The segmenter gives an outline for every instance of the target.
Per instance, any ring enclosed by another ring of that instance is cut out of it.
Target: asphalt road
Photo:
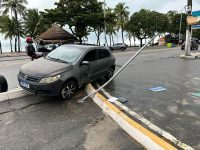
[[[191,95],[191,92],[199,92],[200,88],[200,60],[188,60],[180,59],[179,57],[183,52],[178,49],[171,50],[157,51],[152,51],[144,52],[133,61],[129,65],[118,77],[114,79],[111,84],[106,87],[106,90],[114,96],[121,96],[127,99],[129,101],[125,104],[131,109],[140,114],[156,125],[175,136],[178,139],[195,148],[196,149],[200,149],[200,116],[200,98],[195,97]],[[134,53],[129,53],[125,54],[115,54],[116,59],[117,69],[123,65],[131,56]],[[152,92],[147,89],[159,86],[167,88],[167,91],[159,92]]]
[[[26,63],[30,62],[30,59],[25,58],[23,57],[19,57],[18,59],[10,57],[8,58],[0,58],[0,74],[3,75],[4,75],[7,80],[8,84],[8,88],[11,89],[18,87],[19,87],[19,85],[17,79],[17,75],[19,71],[21,65],[25,64]]]
[[[29,96],[4,102],[0,102],[0,149],[4,150],[19,149],[27,149],[58,150],[80,150],[84,149],[91,150],[97,149],[106,150],[124,150],[135,149],[140,150],[144,149],[134,141],[124,132],[123,132],[119,126],[109,118],[103,114],[101,108],[100,110],[96,104],[95,105],[91,99],[84,103],[78,103],[78,101],[83,95],[81,90],[78,95],[71,100],[67,101],[60,101],[54,98],[46,98],[33,96]]]

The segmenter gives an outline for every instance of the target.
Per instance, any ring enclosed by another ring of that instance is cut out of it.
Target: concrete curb
[[[159,150],[163,149],[168,150],[174,150],[178,148],[176,148],[159,137],[142,126],[136,122],[134,121],[125,114],[115,106],[112,104],[99,93],[98,93],[93,97],[91,97],[96,104],[108,115],[128,134],[134,139],[142,145],[147,149],[152,150]],[[89,84],[86,86],[86,90],[87,94],[90,94],[94,92],[95,91],[91,84]]]
[[[195,59],[200,59],[200,55],[197,55],[193,54],[190,56],[185,56],[184,54],[180,56],[180,58],[192,60]]]
[[[4,93],[0,93],[0,102],[12,99],[18,98],[29,95],[31,93],[29,93],[24,90],[20,88],[18,88]]]

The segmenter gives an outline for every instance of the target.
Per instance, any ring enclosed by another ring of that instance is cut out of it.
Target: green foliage
[[[13,37],[14,36],[15,36],[17,32],[16,29],[16,22],[15,18],[10,19],[8,16],[0,16],[0,20],[2,20],[0,26],[0,32],[4,34],[5,39],[9,39],[7,38],[12,39]]]
[[[11,17],[14,13],[14,15],[16,22],[16,30],[17,32],[15,40],[15,51],[17,51],[16,44],[17,46],[17,39],[18,41],[18,51],[19,53],[21,49],[20,45],[21,47],[20,39],[20,35],[22,35],[21,26],[20,22],[21,23],[18,18],[19,16],[17,15],[24,16],[25,11],[26,9],[25,4],[26,6],[27,2],[26,0],[3,0],[1,5],[0,6],[0,10],[3,10],[3,15],[8,15],[10,11],[11,13]]]
[[[181,14],[175,11],[170,11],[167,13],[169,25],[168,32],[171,33],[175,34],[179,34],[180,26],[181,16],[182,14],[182,19],[181,26],[182,24],[181,29],[182,27],[181,31],[181,34],[185,35],[186,31],[185,33],[187,26],[186,21],[187,15],[185,13]]]
[[[121,27],[122,40],[124,44],[124,38],[123,34],[125,26],[129,18],[129,14],[128,7],[124,5],[126,4],[124,3],[119,3],[115,6],[114,11],[117,17],[117,26],[119,30]]]
[[[42,14],[41,16],[37,9],[28,9],[25,13],[25,15],[23,19],[24,20],[23,24],[24,26],[25,34],[30,36],[34,38],[35,38],[43,32],[49,28],[50,24],[45,22],[43,19],[43,18]]]
[[[142,46],[142,40],[147,38],[152,37],[157,33],[164,33],[168,31],[169,23],[168,18],[165,14],[154,11],[146,10],[147,9],[142,9],[138,12],[135,12],[130,18],[129,22],[127,23],[125,27],[127,32],[129,32],[133,35],[137,37],[140,41],[140,46]]]
[[[196,38],[200,40],[200,29],[195,29],[197,30],[193,30],[193,38]]]
[[[96,18],[102,13],[102,3],[101,3],[96,0],[61,0],[58,2],[54,4],[57,6],[56,11],[58,11],[60,16],[64,17],[62,19],[64,20],[57,20],[63,24],[68,24],[69,26],[69,27],[74,35],[79,38],[80,42],[82,42],[82,37],[86,36],[89,34],[90,28],[88,27],[91,27],[96,26],[97,22]]]

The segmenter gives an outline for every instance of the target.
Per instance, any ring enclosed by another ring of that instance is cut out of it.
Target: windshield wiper
[[[70,63],[66,61],[58,58],[55,58],[48,56],[45,57],[51,60],[58,61],[62,63]]]

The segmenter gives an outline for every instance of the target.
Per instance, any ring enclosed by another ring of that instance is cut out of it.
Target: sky
[[[165,13],[169,11],[170,10],[175,10],[179,12],[184,11],[184,7],[187,3],[187,0],[105,0],[108,7],[114,8],[117,3],[122,2],[126,4],[129,8],[130,14],[134,13],[134,12],[138,11],[143,8]],[[60,0],[26,0],[28,1],[28,4],[27,8],[37,8],[41,11],[45,9],[55,8],[54,3]],[[200,10],[200,0],[193,0],[193,10]],[[0,39],[2,42],[3,48],[9,46],[9,43],[6,39],[5,41],[2,35],[0,35]],[[94,43],[96,42],[96,38],[94,34],[91,34],[89,37],[89,43]],[[116,42],[121,42],[120,32],[119,34],[115,39]],[[125,43],[129,43],[127,39]],[[64,28],[69,31],[67,27]],[[100,38],[103,39],[103,37]],[[99,0],[102,1],[104,0]]]

